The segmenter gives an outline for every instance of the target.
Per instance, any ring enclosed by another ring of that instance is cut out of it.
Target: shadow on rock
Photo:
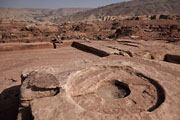
[[[0,120],[16,120],[18,112],[19,102],[19,101],[20,85],[16,86],[15,86],[5,89],[0,95]]]

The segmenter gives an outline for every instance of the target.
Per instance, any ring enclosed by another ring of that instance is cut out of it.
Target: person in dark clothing
[[[58,44],[63,43],[62,41],[59,42],[56,38],[51,41],[53,44],[53,48],[56,49],[57,45],[56,47],[56,43],[60,43]]]
[[[55,50],[56,48],[56,43],[53,42],[53,46]]]
[[[55,48],[56,50],[56,43],[58,43],[58,42],[56,38],[52,40],[54,50]]]

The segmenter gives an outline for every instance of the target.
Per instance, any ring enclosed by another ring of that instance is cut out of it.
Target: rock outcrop
[[[32,116],[33,120],[55,119],[53,120],[66,119],[64,120],[72,119],[77,120],[81,119],[106,120],[126,120],[130,119],[137,120],[141,119],[145,120],[167,120],[171,119],[175,120],[179,120],[179,115],[178,115],[180,107],[178,106],[180,96],[178,95],[179,91],[180,93],[179,86],[180,77],[178,73],[180,72],[179,65],[172,64],[168,63],[151,61],[147,61],[138,59],[134,60],[130,58],[115,56],[111,55],[111,56],[91,64],[91,67],[85,67],[82,69],[78,69],[67,76],[63,80],[59,75],[58,71],[58,67],[54,68],[45,68],[50,70],[55,70],[56,72],[51,71],[50,74],[41,69],[45,69],[44,68],[34,69],[29,70],[27,77],[22,81],[21,90],[21,94],[27,90],[25,89],[29,89],[32,96],[36,91],[42,97],[37,97],[37,93],[30,101],[29,111]],[[47,93],[43,98],[40,91],[43,89],[55,88],[57,87],[61,88],[59,93],[54,96],[54,93],[48,97],[46,97]],[[41,89],[33,92],[33,85]],[[167,72],[166,69],[172,70],[171,72]],[[31,87],[29,88],[25,87],[28,85]],[[153,63],[154,67],[151,65]]]
[[[33,71],[25,77],[25,80],[23,80],[21,88],[21,92],[20,96],[21,104],[23,107],[29,107],[29,101],[40,98],[53,96],[59,93],[60,88],[59,87],[59,82],[54,75],[48,73],[44,73],[38,72]]]
[[[172,17],[168,16],[167,19],[159,19],[161,18],[155,19],[151,19],[152,16],[140,16],[136,17],[132,17],[127,19],[120,19],[104,21],[99,20],[99,21],[84,22],[70,23],[65,23],[58,26],[58,25],[53,25],[48,24],[42,25],[35,24],[37,25],[27,23],[27,22],[22,21],[10,20],[2,19],[0,23],[0,41],[1,43],[14,42],[23,42],[27,43],[34,42],[49,42],[53,39],[55,38],[61,40],[70,40],[75,39],[84,40],[88,39],[89,40],[106,40],[122,38],[140,39],[145,40],[164,40],[168,42],[175,42],[180,41],[180,24],[177,20]]]
[[[39,67],[41,68],[37,68],[33,69],[33,71],[30,69],[25,70],[22,74],[21,76],[22,80],[21,83],[22,81],[20,92],[20,106],[19,111],[18,120],[25,119],[29,119],[33,118],[33,117],[30,112],[31,112],[30,107],[30,102],[35,99],[38,99],[46,97],[51,97],[57,95],[60,91],[59,82],[55,76],[53,74],[55,70],[53,68]]]
[[[169,18],[165,19],[153,19],[152,20],[150,16],[139,16],[135,18],[133,17],[126,19],[120,20],[118,19],[114,20],[102,21],[82,22],[74,23],[66,23],[59,26],[59,35],[65,39],[80,39],[99,40],[105,40],[123,38],[139,39],[146,40],[165,40],[168,42],[179,41],[180,39],[180,25],[178,21],[179,20]]]

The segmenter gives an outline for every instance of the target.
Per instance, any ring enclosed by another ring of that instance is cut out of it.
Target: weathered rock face
[[[29,107],[29,101],[40,98],[53,96],[59,93],[60,89],[59,86],[59,82],[54,75],[49,73],[43,72],[37,72],[33,71],[28,74],[28,75],[24,77],[25,79],[21,82],[23,82],[21,86],[21,92],[20,96],[21,104],[23,107]]]
[[[35,99],[38,99],[46,97],[51,97],[57,95],[60,91],[59,82],[56,77],[56,76],[52,74],[55,73],[55,69],[51,68],[43,67],[36,67],[36,68],[24,70],[21,76],[22,80],[22,82],[20,90],[20,102],[19,113],[17,117],[18,120],[24,120],[22,119],[32,120],[33,118],[31,111],[30,104],[31,101]]]
[[[37,120],[51,119],[58,120],[62,119],[67,120],[72,119],[77,120],[81,119],[96,120],[102,119],[103,120],[122,120],[126,119],[137,120],[141,119],[144,120],[168,120],[172,119],[175,120],[179,120],[180,118],[178,114],[180,108],[179,104],[179,100],[180,96],[178,94],[180,91],[179,89],[180,85],[179,86],[180,77],[178,73],[180,72],[178,65],[168,63],[151,61],[138,60],[133,60],[125,57],[115,56],[110,56],[105,59],[100,60],[99,62],[93,63],[91,67],[86,67],[82,69],[78,69],[62,79],[61,75],[58,71],[58,67],[55,72],[51,71],[51,74],[42,72],[41,68],[28,70],[28,72],[24,72],[27,76],[23,82],[21,88],[21,93],[24,91],[23,86],[31,85],[31,93],[35,94],[34,93],[32,88],[35,86],[43,89],[61,87],[60,93],[55,96],[48,97],[44,97],[39,94],[41,97],[35,97],[31,99],[30,104],[30,111],[34,119]],[[167,73],[166,68],[173,72]],[[53,68],[49,68],[48,71],[53,70]],[[42,82],[38,81],[42,79]],[[154,66],[153,68],[152,63]]]

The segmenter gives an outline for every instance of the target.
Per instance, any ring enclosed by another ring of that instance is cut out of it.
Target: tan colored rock
[[[142,60],[142,56],[147,53],[152,54],[158,51],[178,52],[178,44],[176,45],[159,41],[139,41],[120,39],[117,41],[97,41],[85,42],[85,45],[98,49],[95,54],[87,53],[74,48],[70,46],[55,50],[49,49],[45,50],[27,51],[20,51],[7,54],[3,54],[1,60],[4,65],[1,65],[1,71],[5,70],[9,71],[2,73],[7,76],[11,73],[13,80],[15,75],[19,76],[22,69],[39,65],[45,66],[47,65],[52,67],[37,67],[25,70],[22,74],[22,85],[24,93],[22,92],[24,96],[21,102],[21,107],[19,110],[18,120],[24,116],[30,116],[36,119],[91,119],[95,120],[104,119],[108,120],[117,119],[148,120],[179,120],[178,112],[179,108],[179,102],[180,98],[179,93],[180,70],[179,65],[165,62],[160,62],[156,60]],[[131,52],[132,57],[121,56],[119,55],[114,55],[114,53],[121,51]],[[109,56],[102,57],[95,56],[98,50],[109,52]],[[56,86],[60,88],[60,92],[55,94],[51,88],[56,88]],[[33,91],[33,86],[38,87],[38,91]],[[43,89],[47,89],[50,91],[42,91],[41,86]],[[13,56],[13,62],[8,56]],[[15,63],[16,68],[12,69]],[[50,73],[50,77],[43,77],[45,76],[49,76]],[[55,77],[58,82],[53,78]]]
[[[37,71],[39,72],[33,71],[32,71],[25,77],[24,78],[23,82],[21,86],[21,92],[20,96],[21,104],[23,107],[27,107],[29,106],[29,102],[34,99],[38,99],[39,98],[52,96],[56,95],[59,91],[60,90],[59,86],[59,82],[54,75],[49,73],[43,72]]]
[[[140,120],[168,120],[172,119],[175,120],[179,120],[180,118],[178,114],[180,109],[179,102],[180,95],[179,97],[180,78],[178,65],[174,65],[169,63],[159,62],[149,62],[142,60],[122,59],[125,57],[114,56],[110,56],[95,63],[91,67],[87,67],[73,72],[65,78],[66,83],[61,84],[61,89],[60,93],[55,96],[51,97],[47,97],[39,99],[33,99],[30,103],[30,107],[32,111],[32,114],[35,120],[41,120],[48,119],[60,120],[62,119],[67,120],[71,119],[76,120],[82,119],[97,120],[101,119],[102,120]],[[172,72],[165,72],[166,69],[172,70]],[[151,65],[153,63],[154,67]]]
[[[165,55],[168,54],[177,54],[180,50],[179,44],[175,45],[176,44],[170,44],[163,41],[155,41],[133,40],[123,39],[119,39],[116,41],[100,41],[82,42],[75,42],[71,45],[74,47],[78,49],[92,53],[99,56],[104,57],[115,54],[116,55],[129,57],[145,59],[151,59],[155,60],[164,61]],[[171,62],[170,60],[169,62]]]

